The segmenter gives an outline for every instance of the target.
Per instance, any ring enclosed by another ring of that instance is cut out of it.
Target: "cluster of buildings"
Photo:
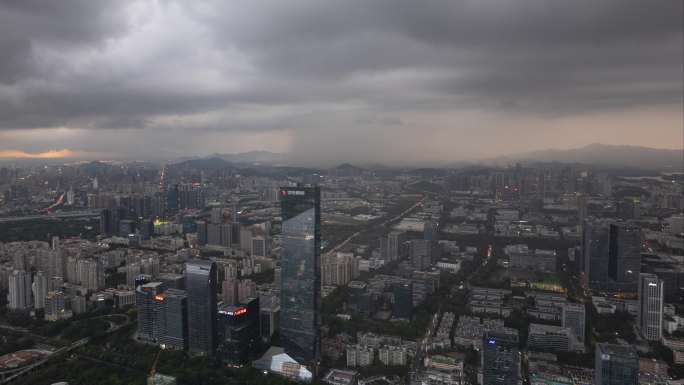
[[[440,322],[430,343],[427,349],[440,349],[451,348],[452,344],[451,335],[451,331],[453,327],[456,317],[455,313],[448,312],[444,312],[441,317]]]
[[[136,306],[138,310],[138,340],[171,349],[186,350],[191,354],[215,357],[228,365],[241,366],[257,358],[263,353],[275,329],[279,331],[282,347],[268,350],[256,363],[273,371],[302,380],[310,380],[320,359],[320,283],[320,194],[318,188],[282,188],[283,221],[282,230],[282,253],[279,277],[279,301],[273,296],[261,296],[256,290],[256,284],[248,279],[238,279],[242,274],[251,273],[250,263],[241,264],[230,261],[192,260],[184,265],[184,289],[167,287],[165,282],[155,281],[147,282],[136,281]]]
[[[374,365],[376,361],[385,366],[405,366],[415,354],[416,346],[416,342],[404,340],[400,338],[384,335],[379,335],[371,333],[359,333],[357,337],[358,344],[349,344],[346,349],[346,363],[347,367],[365,367]]]
[[[75,240],[61,240],[54,236],[51,243],[39,241],[0,243],[0,260],[11,260],[0,266],[0,288],[7,291],[8,309],[17,312],[25,312],[44,316],[45,320],[52,321],[69,318],[73,315],[85,312],[88,296],[98,292],[105,288],[105,269],[112,263],[116,263],[116,257],[88,241],[83,244]]]
[[[516,269],[538,271],[555,273],[557,269],[557,254],[555,250],[541,250],[543,249],[530,250],[527,245],[523,244],[505,246],[504,250],[509,259],[509,267],[512,269]]]
[[[412,371],[408,380],[415,384],[456,385],[471,383],[472,362],[453,350],[475,350],[479,356],[479,381],[484,384],[628,384],[666,377],[658,359],[655,364],[638,356],[659,343],[673,352],[673,364],[684,363],[684,343],[678,336],[684,328],[684,317],[678,304],[684,303],[684,253],[681,187],[669,180],[655,181],[621,178],[576,167],[554,166],[533,169],[518,166],[502,169],[452,170],[429,177],[402,172],[383,178],[353,167],[340,167],[324,177],[314,173],[294,178],[241,175],[233,168],[204,173],[181,167],[162,171],[159,185],[148,183],[151,174],[139,169],[126,175],[146,175],[133,182],[114,171],[77,183],[52,188],[55,195],[65,190],[65,207],[98,210],[102,238],[99,242],[73,241],[7,243],[1,245],[0,285],[7,290],[10,310],[42,312],[48,321],[66,318],[104,302],[138,308],[137,339],[142,342],[217,358],[231,367],[253,362],[254,367],[300,380],[312,380],[323,355],[321,298],[343,286],[344,302],[332,316],[350,323],[361,317],[404,326],[414,324],[417,308],[444,287],[443,277],[494,257],[502,285],[449,281],[448,300],[465,295],[465,313],[448,311],[433,317],[424,341],[412,342],[391,336],[362,333],[356,336],[328,335],[342,364],[364,373],[367,367],[403,367]],[[391,203],[409,199],[420,204],[378,234],[363,240],[371,245],[352,244],[320,256],[327,245],[320,237],[321,221],[353,227],[368,224],[391,211]],[[633,315],[638,350],[617,338],[607,343],[593,344],[590,315],[601,317],[615,312]],[[28,204],[37,186],[19,184],[8,191],[11,206]],[[332,385],[352,385],[359,380],[357,371],[334,369],[323,378]],[[439,199],[403,192],[403,187],[426,181],[442,190]],[[582,354],[594,356],[594,369],[565,364],[563,357]],[[276,188],[297,178],[327,185],[326,191],[301,187]],[[261,272],[274,270],[274,283],[262,283]],[[268,347],[277,330],[281,344]],[[510,321],[523,317],[525,324]]]

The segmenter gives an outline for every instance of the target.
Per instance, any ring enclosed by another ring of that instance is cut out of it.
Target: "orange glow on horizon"
[[[40,152],[34,153],[17,150],[0,150],[0,158],[34,159],[66,158],[75,157],[79,154],[78,153],[68,149],[63,149],[59,150],[49,150],[44,152]]]

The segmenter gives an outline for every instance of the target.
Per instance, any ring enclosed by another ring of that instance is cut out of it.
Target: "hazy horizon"
[[[129,159],[156,160],[261,150],[288,154],[298,163],[413,164],[442,164],[479,160],[549,149],[575,149],[594,143],[673,149],[684,148],[683,2],[675,0],[652,2],[631,1],[522,2],[470,1],[448,2],[371,2],[265,1],[256,3],[119,1],[104,4],[78,0],[49,3],[27,1],[0,3],[0,159]]]

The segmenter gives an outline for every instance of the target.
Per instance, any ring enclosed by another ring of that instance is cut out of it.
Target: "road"
[[[16,369],[12,369],[0,372],[0,385],[9,383],[15,379],[28,373],[48,362],[49,360],[67,353],[84,345],[89,342],[89,338],[85,338],[74,342],[68,346],[60,348],[48,356],[34,363],[27,366]]]
[[[428,325],[424,336],[418,343],[416,350],[416,354],[411,364],[410,372],[415,375],[422,371],[423,367],[423,362],[426,355],[434,333],[439,324],[439,316],[441,313],[441,307],[433,316],[432,320]],[[487,250],[480,263],[474,271],[464,278],[465,283],[469,282],[468,277],[476,275],[483,269],[494,255],[494,250],[492,245],[488,245]]]
[[[48,340],[48,338],[44,336],[35,334],[30,331],[30,330],[20,327],[16,327],[8,325],[0,324],[0,329],[3,329],[13,331],[13,332],[20,333],[26,336],[30,337],[34,340],[42,342],[44,342]]]
[[[19,377],[26,374],[48,362],[50,360],[80,347],[88,343],[90,339],[86,337],[70,344],[55,351],[51,354],[43,359],[27,366],[19,368],[4,371],[0,371],[0,385],[6,384]],[[110,334],[130,325],[134,322],[126,314],[120,314],[127,318],[124,323],[118,324],[107,319],[113,316],[112,314],[93,317],[94,318],[104,318],[109,324],[109,328],[106,332],[106,334]],[[22,333],[26,335],[44,340],[47,338],[33,334],[28,330],[24,328],[0,325],[0,328]]]
[[[423,365],[423,361],[427,353],[427,348],[431,342],[432,336],[434,332],[438,325],[440,310],[434,314],[432,319],[427,328],[424,336],[419,342],[416,348],[416,353],[412,363],[411,372],[416,373],[421,369]]]
[[[39,220],[79,218],[91,218],[100,216],[100,210],[86,210],[82,211],[77,211],[58,213],[53,214],[33,215],[24,216],[16,217],[4,217],[0,218],[0,223],[7,223],[24,221],[35,220]]]
[[[372,227],[378,227],[385,226],[389,224],[402,218],[410,213],[423,203],[425,198],[423,198],[410,207],[403,211],[399,214],[391,218],[376,224],[373,224]],[[332,254],[336,252],[345,246],[355,238],[368,229],[364,229],[364,230],[356,232],[351,235],[328,251],[326,254]]]

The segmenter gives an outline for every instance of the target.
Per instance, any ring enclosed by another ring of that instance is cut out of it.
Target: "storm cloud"
[[[682,147],[683,59],[683,3],[679,0],[650,2],[623,0],[561,2],[541,0],[509,1],[480,0],[460,1],[217,1],[51,1],[0,1],[0,150],[33,151],[67,148],[77,151],[143,157],[150,155],[140,143],[156,143],[159,157],[266,149],[292,153],[303,161],[359,160],[368,162],[449,161],[550,147],[566,148],[596,142],[672,147]]]

